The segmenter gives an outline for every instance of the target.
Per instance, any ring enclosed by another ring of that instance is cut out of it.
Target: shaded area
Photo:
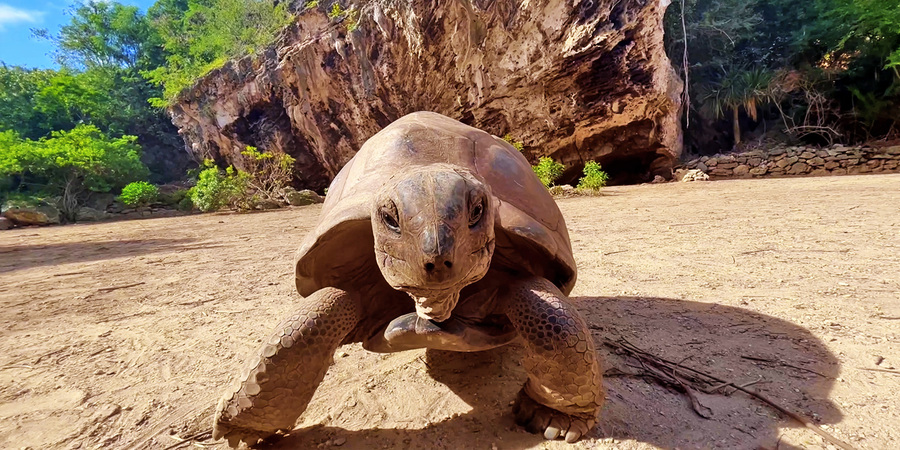
[[[604,340],[626,339],[645,350],[739,384],[757,380],[753,388],[816,423],[838,423],[843,416],[827,398],[840,368],[837,358],[806,329],[782,320],[735,307],[663,298],[607,297],[583,297],[573,299],[587,317],[604,364],[608,394],[600,422],[587,438],[631,439],[665,448],[684,447],[760,448],[776,446],[782,426],[799,426],[746,394],[718,395],[697,394],[700,402],[711,410],[711,419],[700,418],[692,409],[688,397],[642,377],[621,375],[636,372],[635,361],[622,357],[603,344]],[[273,445],[279,449],[302,448],[343,439],[343,448],[366,449],[381,446],[412,448],[468,448],[475,439],[488,445],[495,443],[501,448],[525,448],[539,445],[544,440],[514,425],[510,404],[527,376],[520,363],[522,347],[514,345],[479,353],[426,351],[425,364],[429,376],[444,384],[472,408],[470,412],[417,429],[377,428],[350,431],[322,424],[296,431]]]
[[[176,250],[189,243],[194,242],[194,239],[149,239],[143,240],[76,242],[52,244],[20,245],[10,245],[0,246],[0,273],[9,272],[37,267],[91,261],[98,261],[128,256],[135,256],[165,251]]]

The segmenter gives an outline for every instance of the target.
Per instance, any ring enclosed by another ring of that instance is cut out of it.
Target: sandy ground
[[[561,199],[559,203],[569,225],[580,273],[573,297],[591,325],[610,373],[635,373],[634,362],[602,345],[604,339],[624,339],[646,350],[737,383],[757,382],[754,388],[860,449],[897,449],[900,434],[900,174],[648,185],[608,188],[602,197]],[[319,206],[253,214],[217,214],[0,232],[0,449],[163,448],[179,443],[176,438],[209,429],[214,403],[246,357],[295,304],[291,265],[293,252],[317,218]],[[297,428],[274,448],[445,448],[449,449],[588,448],[824,448],[828,445],[815,434],[745,394],[697,396],[712,412],[710,420],[696,415],[687,396],[643,377],[608,376],[608,399],[598,428],[576,446],[546,442],[515,427],[509,405],[524,379],[517,347],[478,354],[407,352],[379,356],[352,345],[337,350],[334,365]]]

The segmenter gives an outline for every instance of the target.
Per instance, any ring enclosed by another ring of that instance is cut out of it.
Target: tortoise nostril
[[[444,261],[444,265],[449,269],[450,267],[451,269],[453,265],[451,261]]]
[[[434,264],[429,262],[425,264],[425,270],[428,272],[430,272],[434,270],[435,269],[435,265]]]

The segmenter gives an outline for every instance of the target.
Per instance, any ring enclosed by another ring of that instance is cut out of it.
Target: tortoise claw
[[[597,420],[586,416],[566,414],[538,403],[526,394],[523,389],[520,393],[514,405],[514,410],[516,423],[525,428],[530,432],[543,435],[548,441],[562,438],[568,443],[574,443],[589,432]]]

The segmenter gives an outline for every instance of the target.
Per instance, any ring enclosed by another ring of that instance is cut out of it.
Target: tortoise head
[[[447,165],[434,165],[414,169],[393,178],[376,194],[371,217],[374,236],[377,263],[384,277],[393,288],[406,292],[415,300],[417,314],[424,319],[443,321],[449,318],[459,299],[459,293],[466,286],[480,279],[487,273],[494,250],[494,207],[490,188],[479,176],[464,168]]]

